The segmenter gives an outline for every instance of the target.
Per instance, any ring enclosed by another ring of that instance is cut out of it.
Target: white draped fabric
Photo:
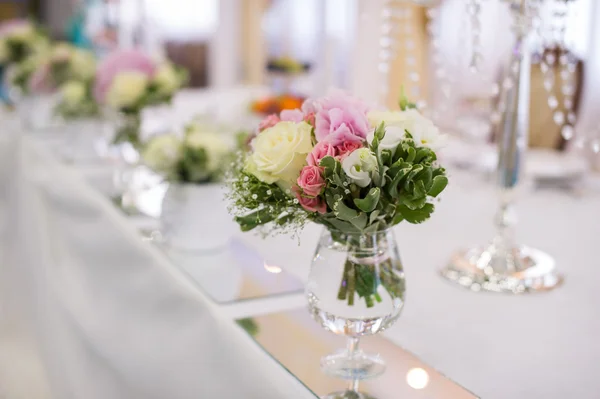
[[[36,349],[44,367],[50,393],[47,399],[103,399],[292,398],[310,398],[315,396],[258,347],[246,333],[220,314],[214,304],[156,249],[141,240],[134,227],[76,173],[62,166],[27,136],[3,136],[0,145],[0,255],[0,289],[3,307],[2,322],[14,329]],[[32,377],[23,383],[37,383]]]

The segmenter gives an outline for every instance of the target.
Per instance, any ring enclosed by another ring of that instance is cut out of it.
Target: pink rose
[[[334,157],[338,154],[336,148],[330,143],[323,141],[316,144],[312,151],[308,155],[306,159],[307,164],[311,166],[319,166],[322,159],[326,156],[330,156]]]
[[[315,126],[315,124],[316,116],[314,112],[310,112],[304,116],[304,121],[313,126]]]
[[[0,37],[8,36],[15,32],[16,30],[25,28],[31,26],[31,24],[28,20],[24,19],[13,19],[11,20],[7,20],[1,23],[0,24]]]
[[[325,185],[325,180],[322,175],[322,171],[321,167],[308,165],[304,167],[301,171],[300,175],[297,180],[297,184],[302,190],[305,195],[311,197],[316,197],[320,194],[323,189]]]
[[[282,121],[286,121],[298,123],[303,121],[304,119],[304,115],[302,111],[298,109],[295,109],[291,110],[285,110],[281,111],[280,116]]]
[[[308,97],[303,103],[301,108],[304,115],[316,114],[320,109],[321,107],[317,100],[312,99]]]
[[[258,127],[258,131],[261,132],[266,129],[274,126],[278,123],[280,122],[280,118],[275,114],[270,114],[265,118],[261,121]]]
[[[104,103],[105,97],[112,84],[114,78],[122,72],[140,72],[151,78],[154,74],[156,66],[153,60],[143,52],[136,50],[118,50],[106,57],[102,63],[98,66],[94,91],[94,98],[100,103]]]
[[[341,144],[347,142],[354,142],[362,145],[364,138],[354,134],[349,126],[342,124],[330,134],[322,140],[331,144],[337,147]]]
[[[327,212],[327,206],[324,200],[320,197],[308,197],[304,195],[295,187],[294,192],[301,206],[306,210],[310,212],[317,212],[323,214]]]
[[[345,141],[336,146],[335,148],[337,153],[337,157],[340,161],[340,162],[344,160],[349,154],[355,150],[363,147],[363,144],[361,142],[351,141]]]

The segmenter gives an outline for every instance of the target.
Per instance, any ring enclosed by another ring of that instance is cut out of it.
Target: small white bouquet
[[[235,225],[230,218],[224,196],[224,187],[221,182],[227,168],[231,163],[232,157],[233,137],[227,137],[197,123],[193,123],[187,126],[182,137],[170,134],[155,137],[148,142],[142,152],[142,162],[169,181],[169,187],[163,200],[161,217],[163,237],[169,245],[175,248],[194,251],[211,250],[224,247],[235,230]]]
[[[94,88],[94,97],[98,103],[125,116],[126,123],[119,127],[114,140],[115,143],[130,142],[135,146],[139,145],[139,131],[141,123],[141,111],[146,107],[170,102],[174,94],[183,86],[187,79],[187,73],[167,61],[157,62],[142,52],[134,50],[116,51],[110,55],[99,65]]]
[[[147,143],[142,152],[142,159],[147,166],[167,180],[173,182],[199,184],[217,182],[223,177],[224,171],[231,160],[231,146],[223,136],[197,123],[192,123],[186,126],[183,137],[171,134],[156,136]]]

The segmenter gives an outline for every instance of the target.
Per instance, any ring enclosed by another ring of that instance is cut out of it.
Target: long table
[[[198,263],[176,262],[150,242],[142,240],[138,230],[147,230],[153,219],[128,218],[88,183],[94,173],[59,164],[41,139],[24,135],[3,140],[0,173],[3,270],[3,291],[16,315],[28,315],[19,325],[31,334],[58,398],[144,398],[239,397],[310,397],[315,397],[297,378],[319,395],[330,386],[313,375],[317,365],[295,364],[285,350],[271,346],[268,331],[292,325],[303,329],[305,335],[278,346],[300,346],[320,334],[304,322],[300,309],[305,305],[299,291],[222,304],[206,291],[206,274],[197,273]],[[518,200],[518,240],[551,253],[565,277],[564,285],[549,293],[514,296],[466,291],[445,281],[437,275],[454,251],[470,244],[482,244],[492,236],[496,194],[490,183],[462,172],[452,171],[451,184],[429,223],[397,226],[397,235],[406,272],[408,299],[399,322],[385,334],[386,341],[372,343],[382,351],[401,349],[388,360],[394,382],[382,382],[389,397],[426,398],[532,398],[595,397],[598,386],[595,370],[599,351],[600,320],[595,309],[600,302],[596,247],[600,231],[600,196],[595,192],[580,196],[558,191],[524,191]],[[236,234],[236,242],[266,262],[305,282],[320,227],[308,225],[298,240],[284,235],[266,239],[250,234]],[[399,373],[418,368],[429,373],[432,383],[423,389],[407,388],[407,376]],[[232,321],[251,318],[262,328],[267,337],[248,338]],[[393,368],[398,359],[409,359],[416,367]],[[161,202],[158,194],[149,192],[146,201]],[[320,341],[321,352],[331,346]]]

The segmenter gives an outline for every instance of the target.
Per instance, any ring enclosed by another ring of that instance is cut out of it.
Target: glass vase
[[[120,113],[115,118],[115,127],[113,139],[112,141],[114,145],[119,145],[127,143],[136,149],[140,149],[141,141],[140,135],[141,131],[141,113]]]
[[[100,148],[102,148],[105,123],[103,119],[98,117],[89,117],[87,118],[77,118],[68,120],[64,127],[64,137],[65,141],[62,150],[62,155],[66,162],[78,164],[95,163],[99,163],[102,159],[100,156]]]
[[[379,355],[367,354],[359,349],[359,337],[372,335],[382,332],[396,322],[399,317],[404,304],[405,292],[405,283],[404,274],[393,229],[372,233],[344,233],[325,229],[321,236],[313,259],[306,289],[309,309],[314,319],[324,328],[338,335],[347,336],[347,347],[339,352],[326,356],[321,361],[321,368],[327,374],[351,381],[347,392],[332,394],[331,398],[361,398],[366,397],[358,393],[358,381],[380,375],[385,371],[385,364]]]

